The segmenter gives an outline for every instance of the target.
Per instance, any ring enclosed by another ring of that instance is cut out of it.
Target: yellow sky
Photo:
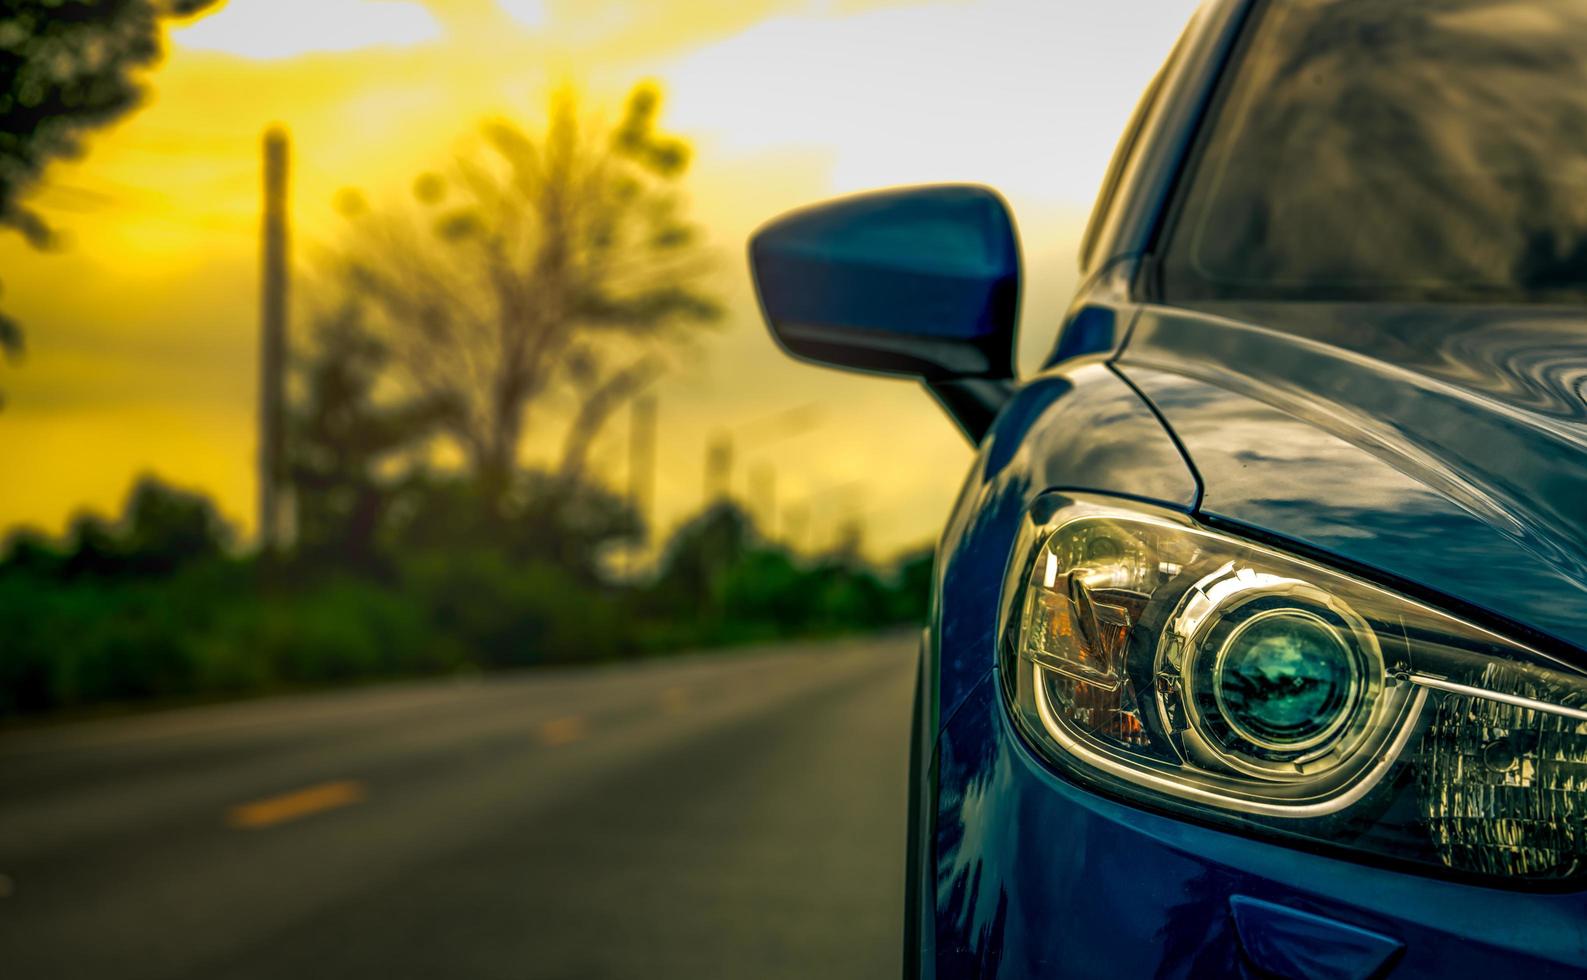
[[[0,369],[0,453],[10,471],[0,483],[0,527],[26,522],[57,531],[77,508],[116,509],[133,476],[146,470],[209,491],[238,526],[251,528],[253,507],[258,138],[276,120],[291,128],[295,147],[294,217],[300,267],[335,238],[334,192],[355,184],[376,200],[401,193],[415,174],[445,162],[485,114],[504,113],[535,123],[550,85],[575,81],[608,107],[638,78],[658,78],[668,92],[664,124],[696,143],[689,194],[721,260],[720,288],[732,311],[724,327],[661,386],[661,462],[657,506],[663,527],[700,504],[705,443],[721,428],[738,433],[735,482],[742,493],[749,469],[774,465],[779,505],[811,504],[813,545],[849,516],[863,519],[869,548],[878,555],[934,536],[970,459],[967,447],[922,391],[907,383],[855,378],[785,361],[758,323],[741,254],[748,231],[775,212],[835,193],[924,180],[972,180],[996,185],[1014,204],[1028,264],[1021,361],[1039,361],[1074,285],[1074,250],[1086,213],[1125,116],[1190,12],[1192,0],[931,0],[233,0],[218,12],[175,31],[144,110],[92,138],[85,159],[53,168],[32,201],[69,238],[66,250],[41,256],[10,235],[0,237],[4,307],[26,325],[30,353],[17,367]],[[819,427],[769,445],[761,419],[810,402],[822,406]],[[623,479],[621,423],[605,435],[594,459],[608,480]]]

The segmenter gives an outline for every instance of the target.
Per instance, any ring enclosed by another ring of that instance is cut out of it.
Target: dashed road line
[[[557,746],[567,744],[581,739],[587,730],[585,720],[579,716],[569,716],[541,723],[535,730],[536,738],[545,746]]]
[[[234,806],[227,812],[226,823],[236,829],[260,829],[303,818],[313,814],[359,803],[366,798],[366,790],[362,783],[350,779],[319,784],[289,793]]]

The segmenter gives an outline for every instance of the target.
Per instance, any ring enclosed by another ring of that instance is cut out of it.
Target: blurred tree
[[[67,533],[68,548],[63,570],[67,578],[114,576],[124,569],[121,546],[110,522],[98,514],[80,513],[71,520]]]
[[[301,394],[290,415],[290,475],[295,490],[298,548],[305,557],[366,568],[375,560],[376,540],[383,522],[407,476],[382,472],[394,457],[421,446],[447,412],[443,405],[418,399],[378,400],[376,390],[391,359],[385,345],[366,328],[360,306],[349,302],[316,324],[313,350],[297,364]]]
[[[54,238],[44,219],[20,202],[24,191],[38,180],[51,160],[79,155],[84,132],[111,123],[136,105],[142,93],[133,73],[157,61],[161,55],[160,24],[161,18],[189,16],[212,4],[215,0],[7,0],[0,8],[0,226],[19,232],[35,247],[47,247]],[[17,322],[0,312],[0,353],[15,354],[21,350],[22,334]]]
[[[152,476],[141,476],[128,495],[121,517],[113,522],[97,514],[80,513],[70,521],[64,550],[56,549],[37,533],[23,532],[13,536],[6,562],[7,570],[26,571],[38,575],[59,575],[67,579],[168,575],[188,565],[221,556],[233,539],[233,531],[219,515],[212,501],[200,493],[175,488]]]
[[[11,532],[6,542],[4,557],[0,562],[0,573],[10,573],[52,578],[60,573],[65,557],[56,545],[42,532],[34,528],[23,527]]]
[[[512,538],[519,554],[526,558],[545,561],[564,569],[586,584],[594,584],[602,578],[601,560],[612,545],[637,543],[642,537],[641,519],[627,500],[601,486],[565,473],[530,473],[523,486]]]
[[[892,618],[899,622],[924,623],[928,617],[935,561],[935,548],[928,547],[905,555],[896,562],[894,575],[895,582]]]
[[[819,589],[810,572],[799,566],[791,552],[777,547],[759,547],[746,552],[722,574],[718,590],[724,610],[733,618],[771,626],[773,635],[793,635],[812,626],[815,599]]]
[[[835,630],[878,627],[889,622],[891,598],[887,588],[871,568],[860,562],[828,557],[818,562],[811,570],[815,595],[812,619],[804,625],[808,628]]]
[[[355,192],[344,192],[341,203],[351,225],[339,270],[353,295],[368,301],[401,378],[416,394],[452,409],[444,428],[470,462],[488,511],[503,515],[518,466],[531,408],[560,397],[575,405],[557,472],[574,483],[582,475],[588,446],[610,416],[660,372],[662,346],[719,317],[719,306],[701,285],[709,263],[677,185],[689,162],[688,144],[658,132],[659,91],[643,84],[632,91],[615,129],[581,122],[575,97],[564,90],[553,97],[547,131],[534,137],[507,121],[490,122],[483,131],[489,154],[459,158],[449,174],[425,174],[413,183],[414,208],[375,214]]]
[[[220,556],[232,539],[232,531],[219,516],[212,502],[203,494],[174,488],[151,476],[144,476],[136,483],[129,496],[120,525],[119,546],[131,573],[147,575],[169,574],[185,564]]]
[[[582,584],[594,586],[602,580],[601,558],[610,545],[637,540],[641,533],[640,520],[628,502],[600,486],[559,474],[531,472],[524,475],[510,498],[502,502],[502,510],[492,513],[481,506],[481,490],[472,479],[434,474],[413,479],[394,513],[395,540],[402,550],[421,552],[487,547],[516,562],[557,567]]]
[[[722,500],[708,507],[676,530],[664,550],[654,590],[655,597],[668,609],[697,611],[719,617],[722,611],[722,583],[728,571],[756,545],[758,535],[751,518],[736,502]]]

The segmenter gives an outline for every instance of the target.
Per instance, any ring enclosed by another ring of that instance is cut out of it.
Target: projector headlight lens
[[[1005,590],[1004,679],[1014,717],[1029,741],[1059,768],[1105,791],[1265,835],[1306,840],[1464,874],[1508,880],[1587,878],[1587,674],[1406,597],[1307,561],[1200,527],[1179,515],[1099,500],[1048,496],[1040,503],[1047,517],[1029,522]]]
[[[1290,751],[1309,747],[1326,740],[1343,725],[1355,701],[1363,667],[1340,631],[1309,611],[1297,608],[1277,608],[1260,613],[1235,627],[1215,656],[1212,674],[1214,701],[1233,732],[1256,746],[1273,751]]]

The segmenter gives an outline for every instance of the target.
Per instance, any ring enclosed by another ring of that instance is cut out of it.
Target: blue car
[[[905,970],[924,977],[1543,977],[1587,974],[1587,286],[1587,0],[1214,0],[1199,11],[1128,125],[1081,247],[1082,283],[1040,372],[1017,380],[1012,364],[1021,275],[1018,240],[1003,200],[985,187],[933,185],[843,199],[783,216],[756,233],[749,250],[759,297],[774,337],[792,356],[833,366],[918,378],[978,450],[941,540],[916,700]]]

